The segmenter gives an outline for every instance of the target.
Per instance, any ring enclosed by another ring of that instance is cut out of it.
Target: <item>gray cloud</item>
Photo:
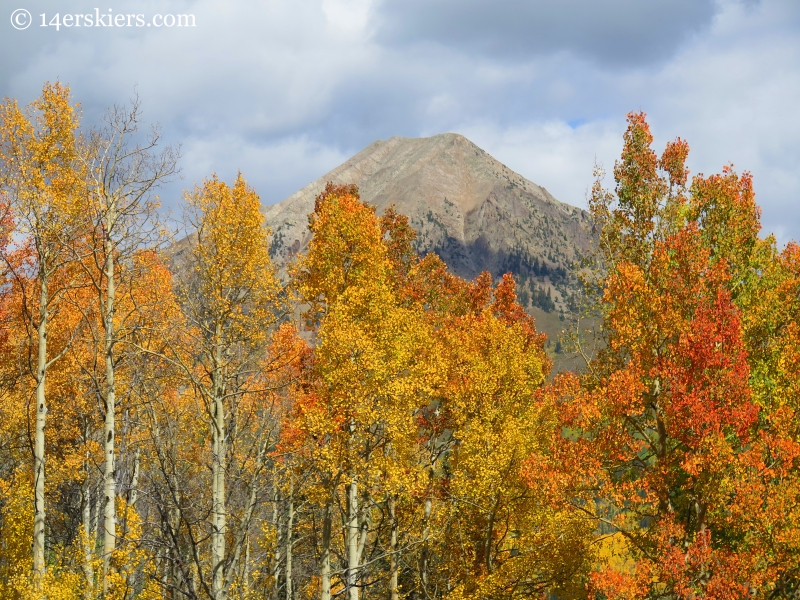
[[[716,11],[714,0],[560,0],[556,2],[544,0],[386,0],[381,7],[377,37],[389,43],[402,44],[426,42],[461,48],[471,53],[505,59],[529,60],[535,57],[564,51],[604,64],[618,66],[640,66],[667,59],[690,35],[707,29]]]

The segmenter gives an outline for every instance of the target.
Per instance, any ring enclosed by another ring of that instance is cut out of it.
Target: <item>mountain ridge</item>
[[[469,279],[485,269],[496,278],[509,271],[517,276],[523,301],[547,309],[568,310],[568,299],[575,286],[570,274],[571,264],[583,256],[590,245],[590,224],[587,212],[557,200],[543,187],[516,173],[460,134],[446,133],[424,138],[395,137],[375,141],[346,161],[277,204],[264,208],[265,217],[272,230],[270,254],[279,267],[284,267],[309,241],[308,214],[313,211],[315,199],[329,181],[338,184],[357,184],[363,202],[375,205],[379,215],[392,203],[398,212],[407,216],[418,235],[415,248],[422,255],[432,252],[439,254],[455,274]]]

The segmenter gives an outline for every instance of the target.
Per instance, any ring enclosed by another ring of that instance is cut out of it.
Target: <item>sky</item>
[[[69,84],[86,126],[100,125],[105,109],[139,94],[146,122],[161,124],[165,142],[181,146],[183,179],[162,189],[164,207],[177,209],[182,191],[214,173],[230,182],[240,169],[267,205],[279,201],[330,170],[375,140],[397,136],[416,137],[459,132],[514,170],[547,189],[561,201],[584,208],[595,163],[610,173],[620,152],[627,112],[646,111],[658,151],[678,135],[690,143],[690,172],[712,174],[728,164],[753,174],[765,232],[775,233],[780,243],[800,238],[800,7],[798,0],[242,0],[91,0],[26,1],[3,0],[0,12],[0,94],[27,104],[39,94],[45,80]]]

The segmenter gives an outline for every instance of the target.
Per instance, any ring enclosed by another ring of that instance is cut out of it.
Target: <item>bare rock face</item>
[[[338,184],[357,184],[363,201],[376,206],[379,215],[392,203],[398,212],[407,215],[418,234],[417,251],[423,255],[433,251],[439,254],[453,273],[469,279],[486,269],[496,278],[507,272],[513,272],[520,283],[520,295],[526,304],[549,310],[566,310],[566,300],[572,287],[570,265],[587,251],[591,238],[588,214],[581,209],[559,202],[546,190],[509,169],[461,135],[449,133],[425,138],[392,138],[375,142],[338,167],[281,202],[265,209],[266,219],[273,232],[271,254],[278,265],[283,266],[296,254],[304,250],[309,240],[308,216],[313,210],[315,198],[329,181]]]

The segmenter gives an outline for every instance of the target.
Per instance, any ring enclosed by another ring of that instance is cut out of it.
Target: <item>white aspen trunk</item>
[[[332,522],[332,514],[331,516],[332,505],[330,501],[326,505],[323,520],[323,527],[321,544],[322,546],[322,552],[320,568],[321,588],[321,593],[320,600],[331,600],[331,575],[330,552]]]
[[[282,540],[279,505],[280,507],[280,495],[277,486],[273,489],[273,526],[275,527],[276,537],[273,568],[274,592],[273,594],[274,600],[280,600],[280,588],[279,584],[281,563],[281,540]]]
[[[90,477],[89,454],[87,450],[84,466],[86,477],[81,491],[82,495],[82,519],[83,537],[83,563],[82,567],[86,583],[86,588],[84,592],[84,599],[89,600],[94,597],[94,571],[92,563],[93,553],[93,547],[92,520],[91,516],[92,508]]]
[[[250,494],[244,514],[238,524],[240,528],[238,531],[234,529],[233,534],[232,554],[227,560],[227,567],[223,585],[223,593],[227,597],[233,583],[235,573],[242,573],[238,570],[242,555],[242,548],[245,548],[244,568],[247,568],[248,555],[249,551],[250,527],[253,521],[253,517],[257,504],[257,487],[254,483],[251,487]],[[266,444],[261,444],[256,462],[256,472],[260,472],[263,466],[267,448]]]
[[[109,240],[104,240],[105,257],[104,272],[107,286],[103,318],[104,336],[104,350],[106,387],[105,392],[104,449],[104,478],[103,482],[104,496],[103,534],[103,596],[108,596],[108,579],[111,558],[116,544],[116,485],[115,476],[116,472],[115,457],[115,372],[113,358],[115,291],[113,246]]]
[[[134,457],[134,468],[131,481],[130,496],[128,505],[130,509],[135,509],[135,506],[138,500],[138,483],[140,467],[140,449],[137,447]]]
[[[428,578],[428,569],[429,555],[428,538],[430,534],[430,520],[432,509],[432,502],[431,498],[427,498],[425,503],[424,512],[423,545],[421,561],[421,578],[422,584],[427,594]]]
[[[361,519],[358,540],[357,562],[356,563],[360,571],[362,564],[363,566],[364,553],[366,549],[366,544],[368,536],[368,532],[371,525],[371,512],[365,509],[369,502],[369,498],[366,494],[363,498],[363,503],[361,506],[361,511],[364,515]],[[364,575],[359,575],[360,579]]]
[[[288,496],[285,543],[285,578],[286,600],[292,600],[292,552],[293,541],[292,532],[294,516],[293,487],[293,481],[290,474],[290,486]]]
[[[37,334],[38,347],[35,397],[36,395],[36,415],[34,445],[35,475],[35,489],[33,540],[33,566],[34,584],[37,590],[41,585],[45,572],[45,562],[44,558],[45,542],[45,429],[47,410],[45,391],[47,360],[48,292],[48,285],[46,277],[42,277],[40,281],[40,318]]]
[[[346,535],[347,545],[347,588],[348,600],[358,600],[359,595],[358,580],[358,539],[359,525],[358,514],[358,488],[357,479],[353,477],[348,487],[348,515]]]
[[[224,391],[221,380],[220,357],[217,349],[216,364],[214,375],[213,388],[212,459],[212,591],[214,600],[224,600],[227,596],[226,591],[224,567],[226,524],[225,487],[226,455],[225,424],[223,397]]]
[[[131,480],[129,497],[127,507],[127,512],[135,512],[138,499],[138,485],[140,466],[140,450],[137,446],[134,456],[134,461],[133,472]],[[128,580],[128,586],[131,591],[131,596],[133,599],[141,573],[141,566],[130,573]],[[126,532],[128,528],[126,522]]]
[[[186,580],[180,570],[177,560],[171,560],[167,562],[168,566],[168,580],[171,580],[170,584],[178,590],[182,580],[186,582],[187,585],[191,585],[191,581]],[[172,530],[177,532],[179,527],[181,515],[179,506],[171,505],[169,512],[169,526]],[[180,497],[180,491],[177,480],[177,478],[174,474],[170,476],[170,483],[175,497]],[[174,549],[175,554],[186,562],[180,547],[176,545]],[[190,580],[191,575],[187,576]]]
[[[398,576],[399,572],[398,537],[398,521],[396,515],[396,495],[390,495],[388,503],[388,507],[391,524],[390,541],[390,580],[389,584],[390,592],[390,600],[399,600]]]
[[[246,541],[244,561],[242,567],[241,574],[242,598],[248,598],[250,590],[250,583],[249,579],[250,575],[250,566],[251,546],[250,537],[248,534]]]
[[[101,495],[97,489],[92,493],[93,501],[92,505],[91,528],[90,544],[94,547],[96,545],[98,534],[98,524],[100,508]]]

